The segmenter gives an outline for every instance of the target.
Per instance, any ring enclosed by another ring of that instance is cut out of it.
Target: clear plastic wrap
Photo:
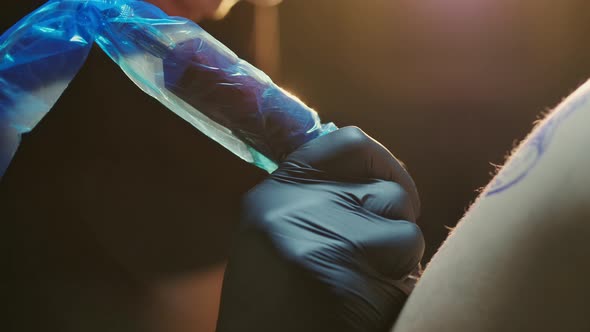
[[[336,129],[333,124],[322,125],[316,112],[272,82],[268,76],[241,59],[192,21],[178,17],[170,17],[153,5],[137,0],[52,0],[24,18],[0,37],[0,176],[3,174],[18,146],[21,134],[31,130],[51,108],[82,66],[95,41],[121,68],[137,86],[198,129],[243,159],[271,172],[284,157],[303,143]]]

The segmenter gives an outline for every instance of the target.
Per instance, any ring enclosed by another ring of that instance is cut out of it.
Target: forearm
[[[421,331],[581,331],[590,330],[586,302],[590,294],[588,257],[590,245],[587,239],[590,234],[590,156],[588,152],[590,140],[590,83],[586,83],[537,126],[528,138],[515,150],[505,166],[483,192],[433,259],[414,292],[410,297],[394,329],[395,332]]]

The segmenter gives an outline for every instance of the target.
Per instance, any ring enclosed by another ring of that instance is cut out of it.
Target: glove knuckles
[[[362,187],[363,192],[360,193],[359,202],[362,207],[371,212],[388,219],[397,220],[406,220],[415,222],[415,213],[411,198],[405,189],[397,183],[391,181],[377,180],[370,184]]]
[[[414,268],[419,264],[424,252],[425,246],[424,238],[419,226],[413,223],[405,221],[393,221],[388,230],[382,231],[388,233],[380,239],[376,236],[368,241],[364,241],[362,253],[369,267],[377,271],[382,275],[392,280],[401,280],[411,273]]]
[[[285,167],[291,167],[310,168],[320,170],[336,177],[361,178],[373,178],[370,169],[372,161],[371,157],[375,154],[377,145],[376,142],[369,137],[359,127],[346,127],[328,135],[321,137],[302,146],[297,150],[288,156],[283,165]]]
[[[419,212],[420,203],[416,187],[412,179],[401,162],[392,155],[386,148],[366,134],[359,127],[346,127],[316,139],[305,144],[289,155],[279,168],[277,174],[299,171],[298,173],[318,170],[335,179],[348,179],[352,181],[360,179],[378,179],[397,182],[409,193],[416,216]]]

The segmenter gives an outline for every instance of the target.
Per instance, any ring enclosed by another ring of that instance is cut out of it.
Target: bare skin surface
[[[396,332],[517,331],[590,331],[587,300],[590,296],[590,264],[588,258],[590,254],[590,156],[587,152],[590,139],[590,81],[569,97],[535,127],[533,131],[513,153],[506,164],[478,198],[432,260],[407,303],[392,331]]]

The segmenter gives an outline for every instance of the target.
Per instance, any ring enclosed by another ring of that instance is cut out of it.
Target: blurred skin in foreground
[[[204,19],[220,19],[226,16],[233,6],[242,0],[149,0],[147,1],[157,6],[171,16],[182,16],[197,21]],[[270,6],[280,3],[283,0],[244,0],[257,5]]]

